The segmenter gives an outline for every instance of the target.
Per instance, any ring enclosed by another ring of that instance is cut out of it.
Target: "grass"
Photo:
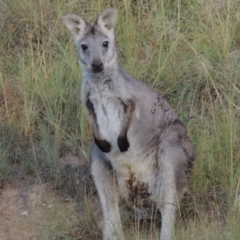
[[[0,2],[0,159],[0,181],[5,183],[22,176],[29,175],[50,183],[58,190],[74,196],[74,189],[71,194],[63,185],[70,181],[60,168],[59,159],[70,153],[79,157],[84,163],[89,164],[88,152],[92,141],[92,134],[80,100],[81,72],[77,64],[77,56],[72,38],[61,22],[60,17],[67,13],[76,13],[93,22],[100,10],[112,5],[119,9],[119,20],[115,31],[120,63],[128,73],[151,86],[165,97],[178,113],[181,119],[186,125],[196,150],[197,158],[191,175],[189,195],[184,202],[181,215],[186,215],[177,225],[176,239],[237,239],[240,234],[239,225],[239,208],[235,203],[239,195],[240,167],[240,110],[240,30],[240,2],[235,0],[187,0],[159,1],[155,0],[145,1],[109,1],[105,0],[91,1],[55,1],[10,0]],[[89,210],[85,218],[79,218],[77,231],[70,221],[65,230],[69,233],[69,239],[96,239],[100,233],[92,214],[95,210]],[[126,228],[126,239],[157,239],[158,226],[139,228],[137,224],[131,224]],[[54,228],[64,227],[64,223],[50,217],[47,222]],[[56,231],[53,231],[41,239],[58,239]]]

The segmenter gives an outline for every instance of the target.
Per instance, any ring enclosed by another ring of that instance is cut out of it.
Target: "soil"
[[[28,179],[20,180],[10,183],[12,184],[7,184],[1,189],[0,194],[0,240],[32,240],[41,239],[41,233],[35,225],[38,224],[46,224],[46,212],[56,204],[57,202],[66,205],[66,204],[73,205],[72,201],[54,193],[51,187],[46,184],[37,184]],[[55,194],[53,203],[53,196]]]
[[[31,240],[54,239],[66,239],[61,237],[51,237],[55,234],[45,233],[51,229],[60,229],[59,231],[65,231],[64,226],[62,230],[61,228],[65,221],[69,220],[70,224],[78,224],[79,211],[75,211],[78,208],[77,199],[70,195],[56,190],[48,183],[42,183],[41,180],[33,176],[28,177],[20,177],[16,180],[0,185],[0,240]],[[81,166],[80,162],[73,155],[69,155],[60,160],[62,167],[67,166],[71,171],[77,167],[75,166]],[[75,182],[73,186],[80,187]],[[58,218],[55,217],[57,213]],[[72,180],[77,181],[73,178]]]

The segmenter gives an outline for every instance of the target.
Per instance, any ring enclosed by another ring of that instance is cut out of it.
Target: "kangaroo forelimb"
[[[86,103],[86,108],[87,108],[91,123],[91,124],[93,128],[94,140],[96,144],[102,152],[110,152],[111,150],[111,144],[107,141],[103,139],[103,141],[100,137],[97,121],[96,115],[93,104],[89,98],[87,98]]]
[[[135,104],[134,104],[133,100],[128,100],[127,103],[125,103],[121,100],[122,105],[123,103],[125,113],[125,117],[124,121],[123,126],[120,133],[118,137],[118,146],[121,152],[126,152],[130,146],[130,144],[127,137],[127,133],[131,122],[133,113],[135,108]]]

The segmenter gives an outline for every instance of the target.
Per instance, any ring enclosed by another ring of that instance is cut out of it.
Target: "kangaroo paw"
[[[126,135],[124,136],[119,136],[118,139],[118,145],[121,152],[126,152],[128,149],[130,145]]]
[[[99,149],[103,152],[107,152],[107,153],[111,151],[111,147],[110,143],[105,140],[102,140],[94,138],[94,140]]]

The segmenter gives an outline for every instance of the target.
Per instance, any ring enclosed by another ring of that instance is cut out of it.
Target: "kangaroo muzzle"
[[[96,60],[92,62],[92,69],[94,73],[98,73],[103,71],[103,64],[100,60]]]

